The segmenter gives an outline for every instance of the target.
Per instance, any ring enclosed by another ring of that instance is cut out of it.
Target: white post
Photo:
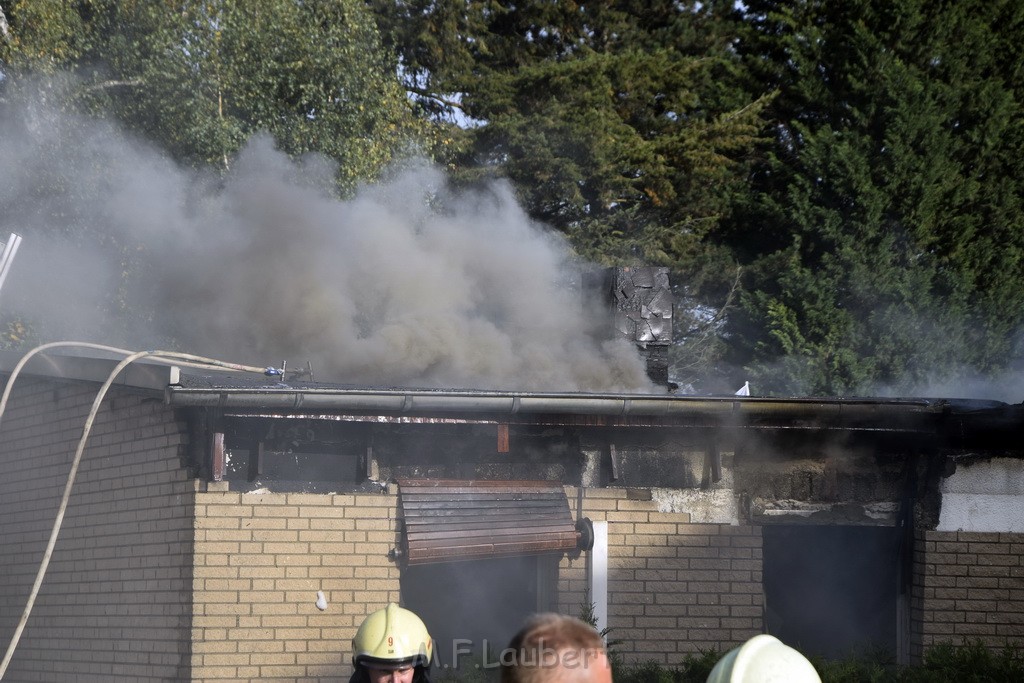
[[[0,243],[0,247],[2,247],[2,254],[0,254],[0,287],[1,289],[6,278],[15,255],[22,240],[21,236],[12,232],[6,243]]]
[[[608,626],[608,523],[604,521],[594,521],[593,526],[594,544],[588,555],[588,581],[589,597],[593,605],[593,613],[598,631],[604,631]]]

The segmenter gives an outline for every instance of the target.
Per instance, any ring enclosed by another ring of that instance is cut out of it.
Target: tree
[[[84,317],[99,320],[112,311],[124,325],[127,339],[148,326],[138,320],[150,311],[132,303],[153,282],[138,235],[124,226],[138,210],[137,227],[158,222],[163,216],[140,198],[136,206],[123,190],[133,184],[162,187],[169,206],[202,212],[201,192],[210,190],[206,174],[179,173],[181,164],[223,172],[250,137],[268,130],[276,146],[296,158],[318,151],[337,162],[334,190],[345,194],[358,182],[372,180],[416,144],[420,130],[398,82],[394,64],[381,49],[378,32],[364,5],[354,0],[236,2],[232,0],[161,2],[94,0],[79,2],[21,2],[3,3],[6,32],[0,31],[0,146],[4,151],[0,165],[0,200],[6,225],[32,231],[32,245],[47,237],[79,248],[104,264],[103,272],[116,274],[93,288],[102,294],[80,308],[97,312]],[[32,320],[31,334],[51,334]],[[127,197],[120,205],[102,200],[113,195]],[[329,185],[330,173],[308,174]],[[41,92],[45,106],[36,106]]]
[[[42,3],[29,0],[18,0],[11,3],[6,12],[0,6],[0,72],[8,79],[18,72],[39,71],[50,73],[78,58],[82,51],[83,28],[80,15],[71,7],[71,3]]]
[[[994,373],[1009,366],[1019,352],[1014,337],[1024,319],[1024,232],[1022,224],[1024,129],[1020,108],[1022,55],[1014,45],[1024,25],[1024,8],[1013,2],[932,3],[920,1],[781,2],[754,0],[737,19],[748,28],[737,49],[750,61],[752,91],[779,90],[770,110],[777,123],[773,152],[752,177],[753,198],[735,215],[732,244],[751,265],[742,314],[730,319],[734,358],[746,365],[762,391],[835,394],[881,390],[912,391],[940,373]]]
[[[372,16],[355,0],[318,0],[300,3],[287,0],[154,3],[95,0],[84,3],[15,3],[9,12],[12,38],[1,57],[20,73],[38,72],[39,65],[74,70],[83,82],[74,92],[76,104],[94,112],[113,112],[126,126],[165,147],[175,158],[196,165],[227,165],[246,140],[259,131],[269,131],[281,149],[296,157],[318,151],[338,161],[338,186],[347,191],[358,181],[376,177],[388,164],[416,144],[419,129],[398,82],[393,64],[382,50]]]
[[[450,145],[439,152],[463,183],[498,177],[510,179],[531,216],[567,234],[581,256],[603,263],[668,265],[673,269],[682,320],[676,329],[690,340],[679,347],[676,368],[687,368],[683,382],[691,382],[716,358],[717,334],[710,334],[732,289],[736,266],[718,237],[718,227],[745,181],[746,165],[763,128],[760,114],[770,96],[751,97],[739,88],[739,64],[717,17],[701,3],[637,2],[526,2],[507,5],[461,0],[378,0],[375,6],[386,44],[398,51],[407,89],[421,111],[438,123]]]

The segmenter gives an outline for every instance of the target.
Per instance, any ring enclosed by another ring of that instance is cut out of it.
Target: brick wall
[[[113,389],[107,396],[94,423],[46,577],[5,679],[13,681],[165,681],[187,677],[191,571],[191,484],[180,464],[185,430],[161,401]],[[45,549],[72,461],[98,385],[41,381],[23,376],[18,380],[0,427],[0,630],[0,640],[5,650],[23,610]]]
[[[932,645],[942,642],[958,645],[978,640],[991,647],[1024,646],[1024,534],[952,531],[924,531],[915,544],[911,618],[911,654],[916,660]]]
[[[213,483],[206,492],[197,493],[196,508],[192,681],[223,680],[339,681],[350,676],[351,640],[364,616],[399,598],[399,568],[386,556],[396,541],[397,493],[348,495],[230,492]],[[329,606],[322,612],[316,607],[317,591],[324,592]]]
[[[608,604],[609,638],[618,642],[615,649],[631,662],[652,661],[671,665],[702,649],[716,648],[724,651],[761,632],[763,607],[761,536],[758,527],[717,524],[691,524],[688,513],[660,512],[652,500],[633,500],[624,489],[586,489],[582,514],[594,521],[607,521],[609,550]],[[559,586],[560,611],[578,615],[586,599],[586,555],[562,561]],[[571,507],[576,508],[576,490],[567,487]]]

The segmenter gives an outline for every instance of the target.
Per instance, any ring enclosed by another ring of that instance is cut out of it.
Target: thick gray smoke
[[[0,240],[15,231],[25,238],[0,297],[0,314],[23,316],[46,340],[71,339],[140,348],[168,348],[256,365],[313,366],[317,380],[390,385],[565,391],[652,390],[635,348],[622,339],[609,340],[604,317],[587,314],[579,291],[569,286],[570,252],[559,238],[529,220],[504,184],[469,193],[452,193],[440,172],[421,163],[395,172],[390,181],[362,189],[351,202],[330,197],[332,166],[320,158],[294,164],[265,138],[253,139],[224,178],[206,177],[176,166],[155,150],[108,124],[69,117],[37,103],[21,107],[7,103],[0,124]]]

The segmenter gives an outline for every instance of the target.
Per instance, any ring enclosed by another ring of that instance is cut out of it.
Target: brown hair
[[[553,613],[535,614],[512,639],[501,657],[501,683],[539,683],[581,681],[587,680],[587,668],[592,665],[604,666],[605,643],[601,635],[591,626],[577,618]]]

